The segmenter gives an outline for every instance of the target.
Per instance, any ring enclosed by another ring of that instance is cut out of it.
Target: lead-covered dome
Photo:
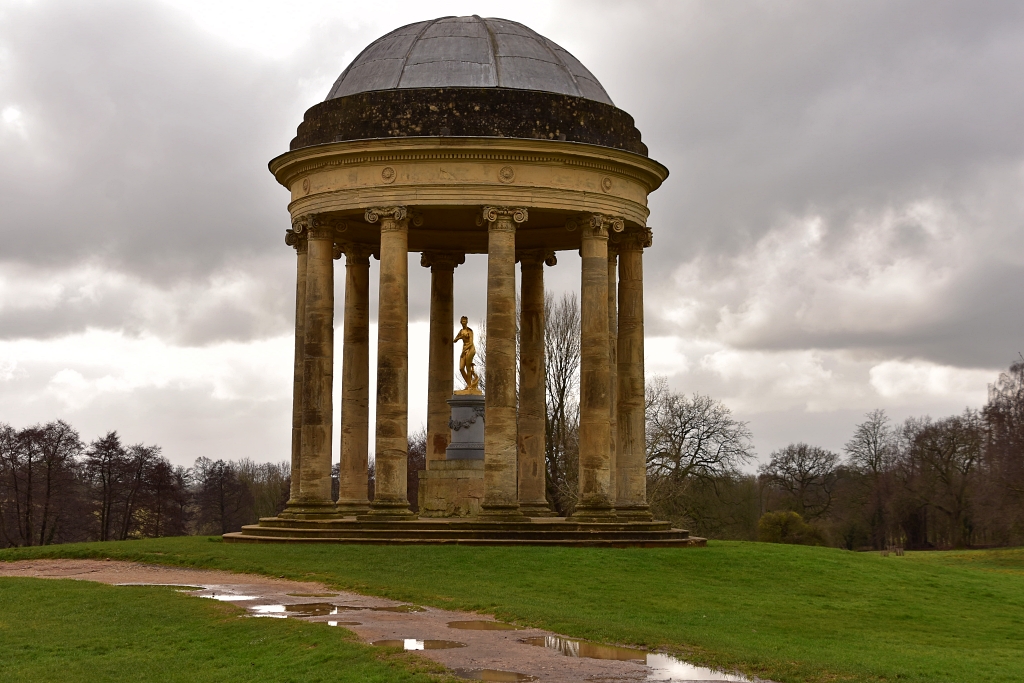
[[[593,74],[562,47],[517,22],[475,16],[448,17],[407,25],[381,37],[365,48],[338,78],[325,100],[306,111],[290,149],[357,140],[415,137],[462,138],[512,138],[581,143],[619,149],[646,156],[647,150],[630,114],[617,108]]]
[[[365,48],[339,77],[327,96],[328,100],[364,92],[397,89],[462,87],[467,88],[505,88],[548,92],[579,97],[611,105],[612,100],[600,83],[584,65],[566,50],[522,24],[504,19],[474,17],[446,17],[407,25],[388,33]]]

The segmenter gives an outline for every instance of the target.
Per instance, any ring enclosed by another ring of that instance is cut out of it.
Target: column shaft
[[[454,327],[453,292],[453,276],[455,267],[464,261],[465,255],[447,252],[423,252],[420,265],[431,268],[430,328],[429,333],[427,429],[426,457],[428,462],[446,459],[446,450],[449,444],[451,431],[449,425],[451,409],[447,402],[453,395],[454,387],[452,331]]]
[[[291,435],[290,484],[289,505],[297,504],[300,490],[302,413],[302,403],[304,368],[304,340],[305,300],[307,245],[305,236],[289,229],[286,235],[286,243],[295,248],[297,257],[296,299],[293,380],[292,431]]]
[[[304,516],[336,516],[336,508],[332,498],[331,481],[332,441],[333,336],[334,298],[333,260],[334,230],[313,216],[308,221],[304,328],[302,414],[300,456],[300,483],[298,504],[291,509],[292,513]]]
[[[610,442],[609,460],[610,482],[609,496],[612,501],[616,501],[618,448],[617,409],[617,333],[618,317],[617,294],[617,245],[609,243],[609,249],[607,266],[608,288],[608,328],[609,370]]]
[[[573,518],[609,520],[614,515],[610,463],[611,458],[609,338],[608,285],[608,233],[613,221],[602,216],[593,215],[582,231],[581,336],[579,458],[579,498]]]
[[[372,249],[367,245],[345,244],[346,263],[341,402],[339,489],[338,509],[347,514],[360,514],[370,509],[367,494],[368,462],[369,370],[369,257]]]
[[[375,493],[369,516],[373,519],[406,519],[416,517],[409,509],[407,490],[408,439],[408,221],[405,206],[366,210],[367,222],[381,221],[380,267],[375,447]]]
[[[648,520],[652,517],[648,509],[646,493],[645,392],[644,349],[643,249],[651,244],[650,230],[629,234],[621,243],[619,261],[619,304],[617,354],[617,387],[619,456],[617,464],[616,511],[620,517]]]
[[[528,516],[555,516],[546,497],[545,428],[546,404],[545,369],[545,309],[544,264],[555,265],[554,251],[537,249],[519,252],[517,256],[521,264],[520,327],[520,365],[518,431],[518,496],[521,511]]]
[[[485,492],[480,515],[518,520],[523,517],[518,505],[517,474],[517,444],[515,368],[516,323],[515,318],[515,224],[527,221],[527,210],[518,208],[485,207],[482,215],[488,227],[488,260],[485,386],[485,429],[484,440],[485,462]]]

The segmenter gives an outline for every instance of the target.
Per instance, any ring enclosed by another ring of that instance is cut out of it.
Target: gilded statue
[[[460,357],[459,368],[462,377],[466,385],[464,389],[455,391],[456,395],[482,395],[479,385],[479,378],[475,370],[474,360],[476,353],[473,330],[468,327],[468,318],[464,316],[459,319],[462,327],[452,342],[462,341],[463,345]]]

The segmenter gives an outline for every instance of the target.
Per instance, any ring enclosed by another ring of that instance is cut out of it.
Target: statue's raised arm
[[[462,327],[452,342],[462,341],[463,345],[459,362],[460,373],[465,383],[466,387],[453,393],[463,395],[469,394],[478,395],[482,394],[478,386],[479,378],[475,370],[474,360],[476,352],[474,340],[474,331],[468,327],[468,318],[463,316],[460,320]]]

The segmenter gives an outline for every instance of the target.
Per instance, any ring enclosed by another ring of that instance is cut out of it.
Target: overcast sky
[[[336,77],[365,45],[398,26],[443,15],[477,14],[521,21],[569,50],[589,67],[619,106],[634,116],[653,157],[669,167],[672,176],[650,200],[656,247],[646,256],[647,368],[680,391],[712,394],[750,424],[759,458],[793,440],[840,450],[864,412],[883,407],[894,417],[944,415],[984,404],[987,386],[1024,348],[1024,3],[975,1],[639,2],[270,2],[205,0],[84,2],[0,1],[0,420],[18,427],[63,417],[90,439],[115,428],[130,442],[157,443],[175,463],[189,464],[199,456],[281,461],[289,455],[295,254],[283,244],[288,196],[266,169],[267,160],[285,151],[305,110],[323,99]],[[425,421],[427,274],[415,258],[411,267],[410,426]],[[480,320],[485,261],[475,256],[456,272],[456,309]],[[549,289],[579,288],[578,257],[567,254],[548,274]]]

